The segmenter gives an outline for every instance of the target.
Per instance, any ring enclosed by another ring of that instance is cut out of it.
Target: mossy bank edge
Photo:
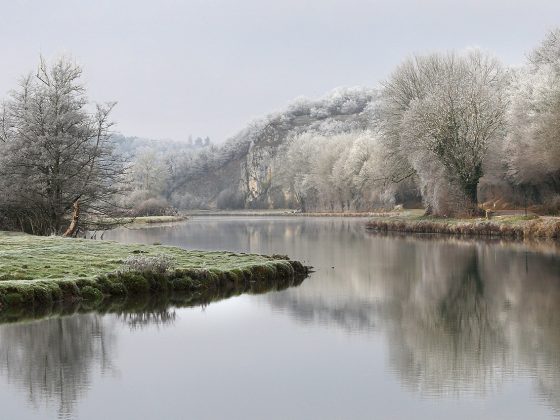
[[[243,292],[255,292],[297,284],[308,275],[308,267],[279,255],[269,256],[228,252],[189,251],[174,247],[155,245],[123,244],[110,241],[99,241],[52,237],[38,237],[29,235],[0,232],[0,312],[16,308],[48,307],[54,304],[64,304],[81,301],[99,304],[105,300],[176,294],[194,296],[201,301]],[[164,271],[130,269],[124,262],[134,256],[141,256],[146,258],[164,256],[174,262],[172,266]]]

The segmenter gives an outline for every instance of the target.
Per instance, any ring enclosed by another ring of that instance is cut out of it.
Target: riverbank
[[[144,216],[134,217],[112,218],[104,218],[99,220],[98,224],[100,228],[108,228],[121,226],[136,227],[142,227],[148,225],[156,225],[161,224],[182,222],[188,220],[187,215],[177,215],[173,216]]]
[[[244,283],[244,287],[226,288],[207,288],[202,292],[176,291],[170,291],[166,293],[153,295],[145,294],[129,296],[107,296],[103,299],[98,301],[79,299],[68,301],[59,300],[47,305],[12,305],[0,310],[0,324],[37,320],[57,316],[67,316],[94,311],[101,314],[115,314],[125,316],[130,318],[136,315],[140,317],[163,314],[171,307],[176,308],[184,308],[202,306],[225,299],[243,294],[257,295],[275,291],[279,291],[298,286],[304,281],[305,277],[296,275],[256,282],[255,281]]]
[[[33,307],[80,301],[98,303],[111,298],[165,295],[175,293],[190,294],[204,300],[213,296],[254,290],[292,282],[307,275],[307,268],[297,261],[292,261],[283,256],[267,256],[241,253],[189,251],[174,247],[157,245],[123,244],[114,242],[54,237],[39,237],[16,233],[0,232],[0,311],[15,307]]]
[[[185,214],[187,217],[194,216],[235,216],[258,217],[294,216],[307,217],[373,217],[381,215],[388,214],[387,212],[379,213],[381,212],[304,212],[306,213],[297,210],[285,209],[272,209],[268,210],[196,210],[186,211]]]
[[[188,217],[184,215],[177,215],[173,216],[142,216],[129,219],[129,223],[136,224],[152,224],[169,223],[180,222],[184,221],[188,219]]]
[[[511,215],[496,216],[490,219],[480,218],[466,219],[442,218],[406,213],[400,214],[375,217],[366,224],[366,228],[373,231],[410,233],[419,234],[442,234],[472,236],[503,237],[517,239],[551,239],[556,240],[560,239],[560,217],[541,217],[534,215],[527,216]]]

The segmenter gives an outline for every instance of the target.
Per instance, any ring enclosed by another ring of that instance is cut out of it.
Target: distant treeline
[[[408,57],[377,89],[361,88],[339,89],[319,100],[298,99],[285,110],[256,121],[220,147],[211,147],[199,153],[189,153],[177,158],[174,164],[161,173],[162,179],[153,193],[179,208],[217,207],[226,208],[298,208],[302,210],[368,210],[400,204],[423,205],[434,215],[477,214],[480,203],[495,208],[528,206],[545,213],[558,212],[560,205],[560,29],[549,33],[539,46],[527,55],[527,61],[521,68],[507,68],[493,55],[477,50]]]
[[[42,58],[37,72],[27,75],[3,103],[0,120],[0,229],[17,229],[40,234],[59,233],[70,235],[94,227],[103,216],[168,214],[184,208],[293,208],[309,210],[348,211],[422,205],[434,215],[478,214],[481,203],[488,207],[528,207],[544,213],[557,213],[560,207],[560,29],[555,29],[528,55],[524,66],[507,69],[494,55],[478,50],[412,56],[403,61],[378,88],[338,89],[318,100],[297,99],[284,110],[255,121],[218,148],[207,138],[185,136],[185,141],[152,141],[115,135],[110,115],[115,103],[90,104],[80,79],[82,68],[64,57],[49,67]]]

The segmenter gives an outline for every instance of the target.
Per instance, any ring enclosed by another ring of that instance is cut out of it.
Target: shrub
[[[86,287],[88,286],[96,288],[100,288],[99,287],[96,281],[91,279],[84,278],[80,278],[75,281],[76,284],[79,289],[82,290]]]
[[[133,216],[172,216],[177,214],[177,210],[170,205],[165,199],[161,198],[156,198],[152,197],[139,202],[134,206],[133,211]]]
[[[165,254],[160,254],[153,256],[135,255],[127,258],[122,262],[130,271],[145,272],[151,272],[160,274],[164,274],[175,266],[175,261],[173,257]]]

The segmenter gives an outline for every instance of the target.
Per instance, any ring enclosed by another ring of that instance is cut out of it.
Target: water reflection
[[[244,252],[283,253],[310,263],[318,270],[302,287],[266,297],[274,310],[291,316],[304,324],[340,328],[352,334],[384,333],[388,348],[389,368],[407,390],[431,397],[472,394],[487,396],[501,389],[504,384],[520,377],[533,378],[537,392],[554,410],[560,410],[560,251],[558,244],[544,243],[519,243],[499,240],[485,241],[447,237],[411,237],[365,233],[362,220],[276,218],[255,220],[240,218],[197,218],[184,225],[151,230],[119,232],[117,238],[126,241],[160,241],[198,249],[226,248]]]
[[[177,314],[175,310],[171,310],[164,308],[158,311],[130,313],[124,312],[119,315],[119,318],[132,329],[141,329],[150,326],[167,327],[173,325],[177,318]]]
[[[92,370],[98,370],[104,373],[114,373],[115,369],[112,360],[115,339],[114,326],[96,314],[78,314],[73,316],[54,318],[20,324],[9,324],[0,326],[0,374],[11,384],[25,393],[29,402],[37,407],[43,404],[56,404],[59,418],[71,418],[75,404],[89,390]]]
[[[160,328],[173,326],[177,318],[176,308],[193,307],[205,308],[211,303],[244,293],[259,294],[274,290],[280,290],[301,284],[303,277],[270,280],[266,283],[256,283],[240,288],[218,288],[211,294],[205,293],[201,294],[177,293],[152,298],[139,296],[132,299],[107,300],[95,308],[95,313],[79,313],[89,309],[78,304],[45,308],[40,310],[19,308],[15,313],[9,313],[0,319],[11,323],[0,325],[0,374],[9,384],[26,393],[29,402],[35,407],[56,404],[58,418],[74,418],[76,404],[85,397],[90,388],[92,371],[97,371],[102,375],[116,372],[113,362],[113,354],[116,347],[116,326],[123,325],[134,331],[152,327]],[[44,319],[28,321],[36,317]]]
[[[278,419],[297,412],[300,417],[343,418],[336,405],[337,397],[355,410],[346,412],[348,418],[401,417],[435,418],[449,408],[454,417],[531,417],[560,414],[560,250],[558,244],[468,240],[453,238],[389,236],[366,233],[360,220],[285,218],[261,219],[231,218],[197,218],[179,226],[109,232],[105,237],[124,241],[173,244],[192,249],[229,249],[233,251],[286,254],[314,266],[316,272],[297,287],[256,297],[227,300],[207,317],[177,309],[184,306],[204,306],[210,302],[182,299],[137,302],[113,302],[100,309],[97,315],[87,314],[0,326],[0,375],[27,394],[34,405],[49,400],[58,404],[61,418],[70,414],[79,401],[101,401],[87,394],[98,372],[113,373],[119,368],[119,403],[108,407],[109,418],[127,417],[118,408],[124,406],[140,415],[181,418],[186,404],[194,417],[264,418],[281,393],[284,402],[273,407]],[[156,398],[138,398],[141,380]],[[80,411],[96,419],[98,409],[80,405]],[[517,393],[507,393],[508,386],[522,383]],[[126,357],[115,358],[117,343]],[[248,388],[254,396],[250,404],[244,396]],[[484,412],[486,406],[493,406],[498,412]],[[74,325],[57,330],[60,322]],[[214,404],[218,394],[222,405]],[[107,382],[96,386],[110,388]]]
[[[503,383],[520,376],[533,377],[538,394],[556,411],[560,410],[560,260],[554,248],[548,248],[549,253],[535,252],[527,245],[503,242],[493,243],[468,240],[389,237],[378,236],[372,239],[378,252],[369,252],[367,262],[351,268],[340,264],[336,276],[324,270],[311,280],[303,288],[267,298],[272,306],[290,314],[305,323],[315,322],[341,328],[352,333],[367,333],[382,331],[387,337],[390,370],[396,374],[406,389],[432,397],[469,394],[486,395],[500,389]]]

